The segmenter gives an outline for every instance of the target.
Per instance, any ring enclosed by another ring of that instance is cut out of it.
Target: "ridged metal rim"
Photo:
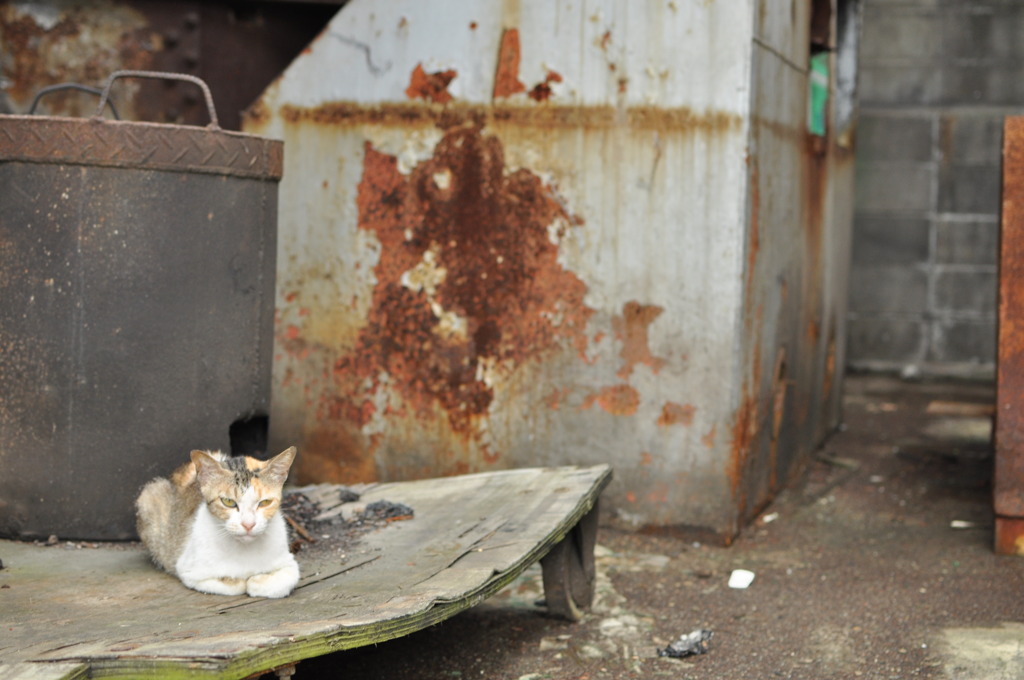
[[[113,120],[36,116],[0,115],[0,163],[13,161],[160,170],[178,172],[217,174],[275,180],[281,180],[283,166],[283,142],[252,135],[200,127]]]

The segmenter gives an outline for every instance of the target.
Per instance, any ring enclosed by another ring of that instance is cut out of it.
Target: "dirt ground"
[[[603,526],[599,533],[597,600],[581,622],[573,624],[546,618],[535,603],[543,595],[537,568],[492,599],[435,627],[371,648],[353,650],[302,662],[294,677],[300,680],[321,678],[402,679],[584,680],[638,678],[750,679],[947,678],[954,680],[1006,680],[1024,677],[1024,560],[992,553],[991,464],[990,427],[994,390],[990,384],[907,382],[879,376],[852,376],[847,379],[843,428],[829,439],[804,472],[731,547],[704,545],[679,537],[650,536]],[[696,629],[712,630],[709,653],[682,660],[658,657],[657,649]],[[727,579],[735,568],[755,572],[754,582],[746,589],[729,588]]]

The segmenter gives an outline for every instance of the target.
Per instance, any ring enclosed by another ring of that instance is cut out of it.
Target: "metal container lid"
[[[252,135],[219,129],[211,95],[204,81],[189,75],[143,71],[117,71],[111,75],[101,94],[96,114],[91,118],[73,118],[30,115],[0,115],[0,162],[14,161],[133,168],[225,175],[280,180],[283,166],[283,142]],[[193,82],[203,90],[210,116],[209,126],[201,127],[157,123],[110,120],[102,117],[112,83],[122,77],[166,78]]]

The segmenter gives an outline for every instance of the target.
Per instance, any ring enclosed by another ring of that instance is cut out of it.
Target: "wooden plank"
[[[88,665],[79,663],[20,663],[11,665],[0,663],[0,678],[7,680],[88,680],[89,676]]]
[[[345,554],[311,550],[298,553],[303,576],[293,596],[279,600],[204,595],[184,588],[176,579],[154,569],[138,546],[106,546],[94,550],[0,542],[0,555],[6,567],[0,574],[0,618],[5,634],[0,640],[0,660],[9,661],[87,662],[95,677],[197,677],[238,678],[333,651],[381,642],[435,624],[497,592],[566,536],[593,505],[611,475],[608,466],[516,470],[448,478],[366,486],[361,501],[387,500],[412,506],[415,517],[366,534]],[[338,489],[324,486],[304,490],[311,496],[327,500]]]

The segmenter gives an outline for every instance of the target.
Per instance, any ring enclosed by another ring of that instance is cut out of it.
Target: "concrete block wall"
[[[1024,113],[1024,4],[1018,0],[865,0],[861,57],[859,66],[860,112],[858,129],[853,257],[850,287],[848,364],[855,368],[979,376],[992,376],[995,357],[998,228],[1002,126],[1004,116]]]

